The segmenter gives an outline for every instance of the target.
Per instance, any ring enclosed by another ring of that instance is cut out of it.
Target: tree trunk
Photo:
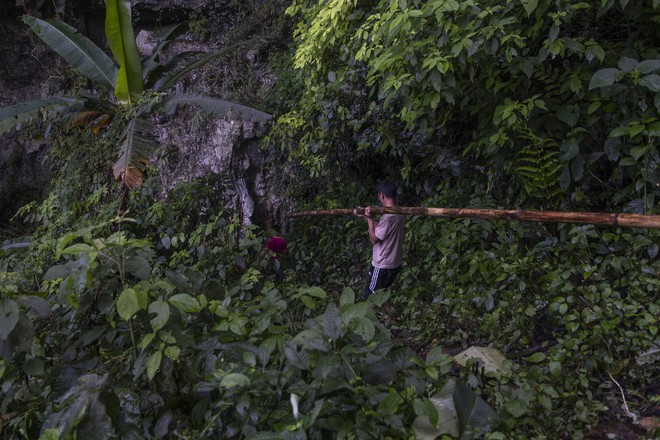
[[[395,207],[372,207],[371,211],[375,214],[396,214],[454,218],[474,218],[494,220],[500,219],[533,222],[568,223],[577,223],[636,228],[660,228],[660,215],[652,215],[617,213],[566,212],[550,211],[478,209],[448,208],[406,207]],[[331,210],[316,210],[291,213],[288,217],[293,218],[308,216],[333,215],[353,215],[353,209],[333,209]],[[364,215],[364,208],[356,208],[357,214]]]

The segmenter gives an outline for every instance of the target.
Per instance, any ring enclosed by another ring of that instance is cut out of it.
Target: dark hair
[[[397,189],[395,184],[391,181],[387,180],[383,180],[378,183],[376,187],[377,193],[383,193],[387,198],[395,199],[397,195]]]

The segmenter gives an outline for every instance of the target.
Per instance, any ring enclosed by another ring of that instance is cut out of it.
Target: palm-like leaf
[[[84,104],[81,99],[74,97],[61,97],[57,98],[51,98],[27,102],[14,105],[0,109],[0,134],[5,133],[25,122],[29,122],[33,119],[38,117],[43,119],[52,118],[69,109],[70,107]]]
[[[261,111],[250,107],[219,99],[200,95],[190,94],[173,94],[165,98],[162,103],[163,110],[170,114],[174,114],[179,106],[184,105],[192,105],[219,116],[231,119],[252,121],[257,122],[264,122],[271,118],[270,114]]]
[[[76,70],[86,77],[109,89],[114,88],[117,73],[117,69],[111,58],[90,40],[72,27],[64,23],[54,20],[45,21],[31,16],[23,16],[22,19],[40,39],[61,56]]]
[[[176,75],[177,79],[182,75],[177,75],[180,72],[180,65],[190,57],[204,53],[199,51],[185,51],[174,56],[165,64],[156,63],[148,67],[144,63],[145,87],[154,91],[160,91],[169,86],[172,82],[168,80],[172,76]],[[162,83],[164,87],[160,87]]]
[[[107,39],[113,55],[120,65],[115,86],[115,95],[120,101],[132,104],[138,101],[142,93],[143,87],[142,68],[131,20],[130,0],[106,0],[106,11],[105,30]]]
[[[141,183],[145,176],[146,164],[155,147],[152,133],[153,125],[148,119],[139,116],[130,121],[123,134],[121,141],[119,158],[113,167],[113,172],[116,179],[121,181],[126,188],[131,189],[137,188]]]
[[[178,64],[182,59],[181,55],[185,54],[188,55],[193,52],[185,52],[169,62],[163,68],[159,73],[159,77],[154,79],[155,75],[150,75],[149,85],[153,91],[163,91],[173,86],[182,77],[191,71],[205,65],[215,59],[228,54],[235,50],[251,45],[253,42],[258,40],[257,38],[237,43],[224,48],[218,51],[210,53],[197,60],[179,68]]]
[[[188,22],[184,22],[167,27],[159,31],[154,35],[157,45],[152,55],[145,60],[142,65],[144,78],[147,78],[152,70],[160,65],[159,60],[160,54],[179,36],[186,32],[189,28]]]

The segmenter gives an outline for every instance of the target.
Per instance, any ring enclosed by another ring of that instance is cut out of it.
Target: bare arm
[[[371,207],[365,207],[365,218],[368,224],[368,231],[370,240],[372,245],[376,245],[380,240],[375,233],[376,222],[371,215]]]
[[[365,218],[368,224],[368,231],[370,240],[373,245],[377,244],[380,240],[375,233],[376,222],[371,215],[371,207],[366,207],[364,215],[358,215],[354,209],[354,215]]]

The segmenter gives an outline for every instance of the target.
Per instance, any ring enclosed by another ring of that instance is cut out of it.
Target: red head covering
[[[283,252],[287,252],[286,240],[282,237],[276,236],[272,236],[266,241],[265,248],[272,251],[277,255]]]

